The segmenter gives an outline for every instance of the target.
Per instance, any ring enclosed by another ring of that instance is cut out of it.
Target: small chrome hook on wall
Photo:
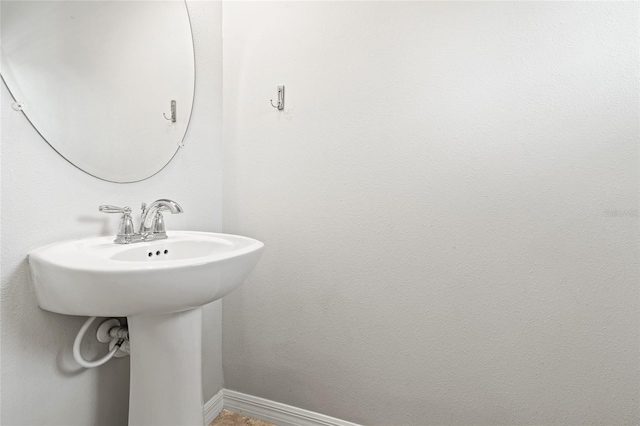
[[[272,100],[270,100],[270,102],[273,108],[275,108],[279,110],[283,110],[284,108],[285,98],[284,91],[285,87],[284,85],[280,85],[276,87],[278,91],[278,96],[277,105],[274,105]]]
[[[165,119],[175,123],[176,121],[176,100],[171,100],[171,118],[167,117],[165,113],[163,113],[163,115]]]

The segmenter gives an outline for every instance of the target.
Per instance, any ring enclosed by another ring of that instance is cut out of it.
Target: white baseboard
[[[360,426],[356,424],[335,418],[299,408],[231,390],[223,389],[223,404],[224,408],[237,413],[273,423],[280,426]]]
[[[223,408],[223,397],[224,393],[222,389],[220,391],[204,404],[204,412],[205,426],[207,426],[219,415]]]

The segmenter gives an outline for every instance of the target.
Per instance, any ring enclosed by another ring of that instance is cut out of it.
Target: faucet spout
[[[169,211],[173,214],[178,214],[183,212],[182,208],[179,204],[172,200],[166,199],[160,199],[153,202],[148,206],[143,206],[143,209],[140,226],[140,234],[148,234],[149,232],[153,232],[154,223],[159,215],[164,211]]]

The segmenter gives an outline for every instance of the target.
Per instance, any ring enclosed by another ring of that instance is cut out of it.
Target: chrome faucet
[[[139,234],[143,235],[153,233],[154,235],[154,239],[161,239],[166,238],[166,234],[162,212],[167,210],[174,214],[182,213],[183,211],[182,207],[174,201],[166,199],[160,199],[153,202],[148,206],[144,202],[142,205],[142,213]]]
[[[169,211],[173,214],[183,213],[182,207],[174,201],[167,199],[160,199],[153,202],[148,206],[144,202],[142,205],[142,215],[138,233],[135,233],[130,213],[131,209],[127,207],[122,208],[113,206],[105,205],[99,207],[99,211],[106,213],[123,213],[117,236],[113,243],[120,244],[127,244],[148,241],[158,240],[167,238],[162,211]]]

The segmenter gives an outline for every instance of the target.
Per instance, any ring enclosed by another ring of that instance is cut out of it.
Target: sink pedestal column
[[[202,338],[202,308],[170,314],[128,316],[128,326],[130,338],[130,379],[129,426],[204,426],[202,383],[201,350]]]

